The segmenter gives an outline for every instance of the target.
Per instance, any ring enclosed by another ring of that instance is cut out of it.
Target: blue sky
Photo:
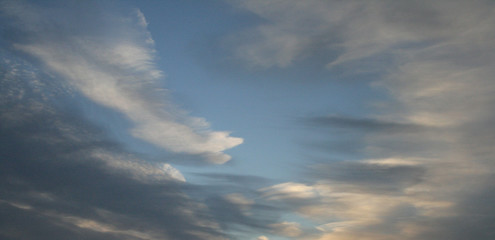
[[[494,70],[495,4],[490,1],[263,1],[259,0],[191,1],[0,1],[0,132],[0,239],[227,239],[286,240],[493,239],[495,218],[494,163]]]
[[[348,83],[335,79],[320,66],[309,69],[302,66],[300,70],[274,69],[252,69],[241,66],[230,66],[231,57],[221,45],[227,35],[246,29],[263,20],[254,14],[236,9],[225,2],[215,1],[199,5],[188,2],[155,4],[141,7],[142,12],[147,10],[148,29],[153,32],[157,51],[162,53],[157,61],[163,69],[171,69],[166,72],[166,87],[175,93],[174,97],[193,115],[205,117],[214,125],[230,130],[244,138],[243,148],[236,148],[229,151],[239,159],[226,171],[249,172],[259,175],[288,179],[294,177],[295,163],[302,157],[297,149],[297,134],[305,134],[297,126],[301,117],[326,111],[335,113],[359,115],[366,111],[366,101],[373,93],[367,85],[362,83]],[[352,90],[354,98],[347,96]],[[274,168],[284,168],[280,171],[273,171]],[[229,69],[238,67],[238,72]]]

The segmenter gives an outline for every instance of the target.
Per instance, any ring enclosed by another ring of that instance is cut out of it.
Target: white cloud
[[[148,23],[143,13],[138,9],[136,9],[136,14],[138,23],[142,26],[140,27],[146,28],[148,25]]]
[[[36,57],[51,71],[67,81],[85,96],[97,103],[113,109],[122,113],[133,122],[134,126],[131,130],[132,135],[170,151],[178,153],[194,154],[206,156],[210,162],[222,164],[232,158],[223,151],[243,143],[243,139],[229,136],[229,132],[213,131],[208,128],[205,120],[189,116],[166,99],[168,95],[165,90],[159,87],[159,82],[164,74],[155,66],[153,45],[149,32],[145,29],[146,21],[143,14],[137,9],[137,25],[123,25],[122,21],[112,22],[111,18],[107,19],[109,24],[114,24],[111,34],[99,34],[98,24],[94,26],[94,33],[88,34],[72,34],[77,29],[38,29],[26,32],[38,41],[15,44],[16,48]],[[45,17],[42,13],[32,12],[39,15],[37,19]],[[33,24],[26,17],[27,24]]]
[[[386,158],[384,159],[371,159],[363,160],[362,162],[366,163],[379,165],[394,166],[416,166],[423,162],[427,161],[432,159],[418,159],[420,158],[413,159],[415,158],[410,159],[392,158]]]
[[[276,185],[261,189],[260,190],[263,194],[263,196],[270,200],[296,199],[309,199],[313,198],[317,196],[315,189],[311,186],[303,185],[305,184],[290,182],[286,182],[288,183],[284,183]]]
[[[180,171],[173,167],[169,164],[165,163],[163,163],[160,169],[163,171],[172,178],[182,182],[186,182],[186,180],[185,178]]]
[[[165,180],[173,180],[181,182],[186,182],[186,180],[179,170],[166,163],[151,163],[135,158],[131,156],[119,156],[114,153],[105,152],[101,150],[92,152],[92,154],[95,158],[103,161],[108,167],[121,171],[126,172],[132,177],[137,180],[142,181],[151,182]]]

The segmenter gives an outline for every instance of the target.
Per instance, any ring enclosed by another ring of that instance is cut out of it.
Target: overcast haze
[[[161,1],[0,1],[0,238],[5,240],[54,239],[174,240],[178,239],[317,240],[436,240],[495,239],[495,8],[494,1],[387,1],[265,0]]]

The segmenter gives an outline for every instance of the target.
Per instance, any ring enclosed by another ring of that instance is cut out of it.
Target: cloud
[[[312,187],[300,183],[288,182],[287,183],[283,183],[272,186],[266,188],[260,189],[264,196],[270,200],[291,199],[310,199],[316,197],[316,194]]]
[[[342,116],[324,116],[320,117],[314,117],[307,120],[308,124],[312,124],[321,127],[326,127],[344,129],[369,132],[367,131],[380,132],[387,134],[394,133],[400,133],[415,132],[429,130],[431,131],[432,129],[425,126],[414,124],[406,123],[394,122],[383,120],[363,118],[357,118]]]
[[[280,199],[270,199],[273,201],[281,201],[282,203],[292,205],[293,210],[300,215],[318,223],[323,223],[316,228],[324,233],[319,236],[314,236],[310,239],[328,239],[326,238],[345,239],[360,236],[365,239],[374,239],[379,235],[387,239],[391,239],[402,231],[406,231],[407,226],[420,219],[434,219],[451,216],[449,212],[454,204],[446,200],[442,201],[436,200],[424,195],[417,195],[411,191],[404,194],[385,193],[373,190],[366,191],[366,189],[359,191],[355,191],[349,182],[346,186],[341,186],[337,183],[325,181],[321,181],[311,185],[307,186],[317,193],[317,197],[313,201],[299,202],[295,204],[290,198]]]
[[[115,153],[101,150],[92,153],[93,157],[101,160],[109,167],[115,169],[119,171],[127,171],[131,176],[137,180],[144,181],[152,181],[173,180],[181,182],[185,182],[186,180],[180,171],[179,171],[168,163],[151,163],[129,156],[120,156]]]
[[[340,185],[348,191],[380,192],[395,191],[402,191],[406,188],[420,183],[425,176],[425,166],[418,163],[401,161],[373,160],[375,161],[343,161],[327,164],[321,164],[314,167],[310,174],[317,179],[331,181],[334,186]]]
[[[126,150],[123,146],[110,139],[106,132],[86,119],[76,104],[71,104],[69,109],[63,103],[69,103],[73,97],[70,92],[52,87],[56,80],[44,74],[28,61],[2,50],[0,69],[0,150],[2,157],[0,164],[0,239],[72,239],[76,238],[93,239],[227,239],[225,235],[213,218],[205,205],[195,201],[184,193],[184,178],[180,172],[167,163],[154,163]]]
[[[229,136],[228,132],[213,131],[209,129],[209,124],[202,118],[191,117],[168,101],[166,90],[160,87],[160,81],[163,77],[163,73],[155,67],[153,42],[149,33],[146,29],[146,21],[143,14],[138,10],[131,16],[126,17],[100,13],[83,18],[73,19],[67,16],[70,9],[63,11],[39,7],[26,6],[22,3],[6,3],[3,14],[16,24],[8,26],[22,33],[22,37],[12,42],[12,47],[38,59],[50,72],[69,84],[74,89],[98,104],[121,113],[135,125],[130,129],[131,135],[173,152],[200,155],[205,156],[210,162],[222,164],[231,158],[222,151],[234,147],[242,143],[243,139]],[[103,34],[101,25],[95,21],[105,22],[110,32]],[[41,20],[44,24],[34,24]],[[85,25],[92,25],[94,29],[89,28]],[[124,21],[130,24],[120,24]]]
[[[493,179],[493,146],[495,133],[492,129],[495,119],[492,109],[495,102],[493,78],[495,66],[494,37],[494,2],[481,0],[468,3],[461,1],[303,1],[268,2],[253,0],[249,1],[233,1],[234,5],[257,15],[264,22],[236,36],[253,35],[249,38],[232,38],[238,45],[233,44],[232,54],[249,66],[289,69],[308,62],[327,68],[329,76],[355,75],[372,80],[371,86],[386,90],[389,98],[372,108],[368,116],[349,117],[323,114],[308,121],[321,133],[320,129],[329,128],[335,130],[330,137],[333,141],[352,144],[344,133],[359,133],[352,136],[363,150],[351,157],[358,160],[338,162],[332,161],[336,154],[331,151],[327,158],[309,169],[305,176],[313,178],[313,183],[288,182],[262,189],[266,199],[290,206],[297,213],[318,223],[321,234],[308,236],[308,239],[409,239],[490,239],[494,237],[491,203],[493,189],[487,179]],[[290,191],[285,186],[304,186]],[[302,193],[307,195],[306,201],[300,201]]]
[[[84,109],[87,98],[100,104],[107,110],[120,112],[138,126],[144,129],[158,122],[170,122],[169,127],[176,126],[201,140],[196,147],[171,149],[198,158],[198,155],[211,155],[212,161],[222,159],[222,147],[212,147],[210,137],[217,134],[216,139],[222,142],[222,133],[211,131],[204,120],[190,117],[166,101],[167,95],[153,91],[161,74],[153,64],[153,50],[150,46],[149,37],[136,19],[134,10],[130,18],[100,12],[97,7],[88,2],[82,3],[69,2],[67,8],[55,9],[43,7],[45,3],[1,2],[2,36],[0,40],[0,156],[0,239],[126,239],[130,240],[165,239],[205,239],[218,240],[232,238],[223,231],[230,222],[218,223],[213,211],[191,192],[202,194],[208,190],[199,189],[186,182],[184,175],[164,158],[159,162],[150,160],[148,156],[130,151],[125,144],[115,140],[108,130],[96,124]],[[232,219],[237,224],[253,224],[254,220],[243,216],[241,220]],[[84,11],[84,18],[71,16],[75,7],[81,7],[75,12]],[[229,210],[242,212],[242,205],[231,204]],[[107,34],[97,27],[106,24],[112,25]],[[211,191],[208,195],[222,197],[219,193]],[[106,39],[105,34],[115,36]],[[258,211],[254,203],[251,209]]]
[[[235,50],[236,56],[245,60],[250,64],[265,67],[287,67],[296,61],[316,55],[324,51],[328,61],[324,64],[330,67],[361,60],[398,49],[427,41],[437,41],[452,37],[458,33],[458,29],[480,20],[481,16],[473,14],[477,11],[481,14],[489,14],[490,10],[477,7],[486,3],[480,0],[477,5],[467,5],[460,1],[449,3],[442,2],[434,3],[423,1],[411,3],[388,1],[349,1],[343,2],[314,0],[302,2],[292,1],[265,3],[261,1],[253,0],[251,1],[232,1],[235,6],[253,13],[266,21],[258,26],[238,35],[247,37],[236,39],[238,44]],[[455,18],[459,15],[472,18],[466,21]]]
[[[111,140],[103,131],[85,118],[74,103],[77,93],[106,108],[120,113],[132,123],[130,134],[174,153],[205,156],[212,162],[223,163],[230,158],[224,151],[241,143],[242,139],[211,130],[204,119],[192,117],[168,101],[169,94],[159,88],[163,74],[154,64],[154,48],[143,13],[135,10],[127,17],[98,10],[80,2],[76,7],[86,10],[83,17],[73,15],[70,9],[54,10],[37,5],[14,2],[1,2],[2,30],[0,72],[0,153],[0,238],[11,239],[227,239],[223,231],[261,235],[272,231],[305,239],[406,239],[494,239],[494,139],[494,45],[495,5],[490,1],[291,1],[252,1],[230,1],[264,20],[261,25],[228,38],[233,54],[251,67],[286,69],[308,60],[338,76],[341,70],[350,75],[374,72],[380,75],[365,75],[373,80],[372,86],[386,90],[390,98],[367,116],[345,117],[321,113],[312,126],[359,132],[361,155],[353,160],[331,162],[333,155],[309,169],[304,182],[291,181],[260,187],[266,180],[247,175],[202,174],[210,180],[233,180],[225,185],[196,186],[185,183],[183,175],[167,163],[152,163]],[[290,210],[314,223],[319,234],[300,227],[301,223],[280,221],[281,212]],[[355,143],[344,137],[344,144]],[[197,194],[202,202],[195,201]]]
[[[258,201],[259,197],[256,196],[247,191],[242,194],[240,193],[229,193],[220,197],[216,191],[204,192],[202,196],[207,198],[203,201],[208,208],[216,222],[220,225],[221,229],[225,230],[228,232],[237,232],[236,236],[239,237],[246,234],[260,233],[269,231],[269,225],[275,223],[279,217],[281,212],[279,208],[266,203],[263,201]],[[236,189],[239,190],[246,190],[244,189]]]
[[[233,184],[241,186],[252,186],[267,185],[267,183],[271,181],[270,180],[266,178],[258,176],[250,175],[235,174],[215,173],[197,173],[196,175],[204,178],[208,181],[212,181],[218,183],[222,183]]]
[[[232,193],[234,194],[229,194],[223,197],[231,203],[236,204],[241,206],[241,210],[242,208],[246,208],[248,209],[250,205],[251,205],[255,202],[254,201],[247,199],[241,194],[237,193]]]

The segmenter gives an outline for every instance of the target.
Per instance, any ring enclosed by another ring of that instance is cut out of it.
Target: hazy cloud
[[[327,67],[329,74],[358,75],[364,73],[380,73],[365,76],[374,79],[372,86],[386,90],[391,98],[374,105],[369,116],[347,117],[321,114],[305,123],[320,128],[358,132],[350,137],[356,138],[362,148],[360,159],[352,161],[319,163],[309,170],[309,175],[315,179],[313,183],[288,182],[263,189],[265,198],[289,205],[299,214],[320,223],[321,234],[308,236],[309,239],[398,239],[463,239],[468,238],[491,239],[494,235],[491,204],[493,189],[486,179],[493,179],[493,152],[494,133],[491,129],[495,119],[492,109],[495,101],[493,80],[495,59],[494,43],[495,5],[490,1],[372,1],[297,1],[269,2],[253,0],[249,1],[232,1],[235,6],[253,13],[263,19],[262,23],[236,36],[252,35],[250,38],[232,37],[238,44],[231,53],[249,66],[289,68],[305,61]],[[329,133],[329,138],[350,142],[347,136],[335,131]],[[312,201],[299,201],[303,195]],[[467,207],[474,201],[477,207]]]
[[[418,164],[388,163],[384,161],[376,162],[365,162],[343,161],[333,163],[317,165],[311,172],[312,176],[318,179],[331,181],[336,185],[344,185],[347,191],[360,191],[371,192],[375,191],[379,192],[398,191],[402,191],[408,187],[412,186],[421,182],[423,177],[425,177],[425,167]]]
[[[321,127],[327,127],[332,128],[353,130],[357,131],[372,132],[393,133],[416,132],[424,130],[431,130],[431,128],[415,124],[394,122],[382,120],[375,119],[361,118],[357,118],[341,116],[324,116],[320,117],[316,117],[308,119],[307,122],[310,126],[312,124]]]
[[[349,155],[338,155],[327,151],[316,165],[303,159],[302,181],[290,179],[279,182],[249,174],[199,173],[194,176],[207,180],[205,185],[188,183],[183,175],[166,160],[153,162],[117,143],[102,129],[87,119],[79,109],[82,100],[89,100],[107,110],[121,114],[131,125],[128,129],[131,135],[186,158],[207,158],[210,162],[223,163],[231,158],[223,152],[242,143],[242,138],[231,137],[229,132],[212,131],[205,119],[190,116],[171,102],[161,84],[164,74],[155,65],[155,51],[145,15],[135,8],[124,15],[105,11],[92,2],[70,2],[57,9],[55,2],[42,3],[11,1],[0,2],[0,47],[0,239],[202,239],[255,238],[265,240],[276,236],[312,240],[370,240],[471,239],[490,240],[495,237],[494,181],[495,135],[494,93],[495,59],[495,3],[489,0],[461,1],[359,1],[291,0],[285,1],[236,0],[228,2],[259,17],[258,25],[225,37],[224,41],[234,57],[249,67],[285,69],[302,64],[320,66],[334,80],[343,75],[364,76],[371,86],[388,94],[379,103],[373,102],[367,113],[353,117],[323,113],[305,119],[301,125],[336,148],[340,146]]]

